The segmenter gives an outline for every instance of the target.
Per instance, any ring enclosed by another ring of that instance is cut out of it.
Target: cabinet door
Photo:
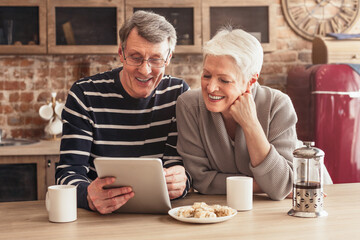
[[[47,49],[46,40],[46,0],[1,0],[0,5],[0,54],[41,54],[46,53]]]
[[[118,51],[119,39],[118,32],[124,20],[124,0],[48,0],[48,52],[58,54],[116,54]]]
[[[275,6],[272,1],[260,0],[247,0],[243,1],[233,0],[225,0],[221,1],[215,0],[202,1],[202,15],[203,39],[204,43],[214,36],[219,28],[228,25],[230,25],[236,28],[240,28],[250,33],[258,39],[261,43],[264,51],[272,51],[276,49],[276,11]]]
[[[3,173],[0,178],[2,182],[4,188],[1,188],[4,193],[7,197],[1,201],[16,201],[44,199],[45,195],[45,163],[44,156],[2,156],[0,159],[0,173]],[[34,191],[36,192],[34,196]]]
[[[153,0],[149,1],[137,0],[132,0],[130,1],[126,1],[126,18],[130,18],[136,10],[145,10],[151,11],[163,16],[175,27],[177,34],[177,45],[175,49],[175,53],[197,53],[201,52],[201,9],[200,0],[175,0],[171,1],[165,0]]]

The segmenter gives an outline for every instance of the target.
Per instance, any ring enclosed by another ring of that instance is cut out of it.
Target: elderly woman
[[[209,41],[205,44],[203,52],[204,56],[203,71],[201,78],[201,89],[189,91],[179,97],[176,112],[179,135],[177,148],[184,161],[185,167],[192,175],[194,188],[204,194],[226,194],[226,180],[228,176],[240,175],[251,176],[254,180],[254,192],[265,192],[271,199],[278,200],[284,199],[291,192],[293,171],[292,160],[292,152],[296,148],[297,138],[295,127],[297,117],[290,98],[280,91],[263,86],[257,83],[263,60],[263,50],[260,43],[256,38],[242,30],[222,29]]]

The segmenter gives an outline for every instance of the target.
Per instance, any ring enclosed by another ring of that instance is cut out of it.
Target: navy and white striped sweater
[[[178,96],[190,88],[183,80],[166,75],[148,98],[136,99],[127,94],[120,82],[119,73],[123,68],[118,68],[113,70],[82,79],[74,83],[69,92],[62,116],[63,122],[63,133],[60,150],[60,161],[56,171],[57,184],[70,184],[78,186],[78,207],[89,209],[87,198],[87,188],[91,181],[97,177],[93,162],[94,157],[157,157],[162,159],[164,167],[170,167],[176,165],[183,165],[182,160],[176,150],[177,135],[175,107]],[[190,186],[190,176],[188,175],[187,187],[183,194],[185,196]]]

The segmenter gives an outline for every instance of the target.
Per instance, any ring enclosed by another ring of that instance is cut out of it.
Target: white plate
[[[189,218],[179,217],[177,214],[177,213],[180,208],[187,207],[192,207],[190,206],[184,206],[180,207],[174,208],[168,211],[168,214],[175,219],[183,222],[194,223],[216,223],[226,221],[234,217],[237,213],[237,211],[233,209],[233,214],[228,216],[223,217],[209,218]]]

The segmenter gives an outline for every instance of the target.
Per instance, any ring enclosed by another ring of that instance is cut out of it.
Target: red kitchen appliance
[[[343,183],[360,182],[360,72],[360,64],[321,64],[319,65],[303,66],[295,67],[289,71],[287,81],[287,92],[292,100],[298,116],[298,121],[297,128],[298,138],[303,141],[314,141],[316,146],[325,152],[324,163],[334,183]]]

